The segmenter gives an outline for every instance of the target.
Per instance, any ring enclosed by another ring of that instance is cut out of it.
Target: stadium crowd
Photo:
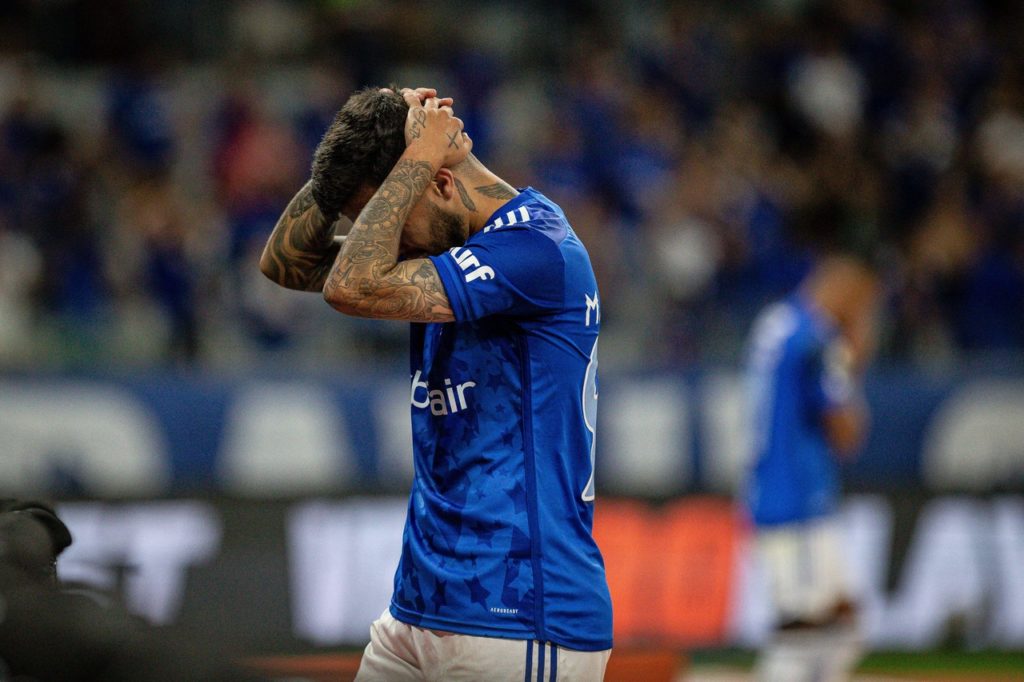
[[[256,359],[268,366],[321,367],[350,361],[389,362],[405,357],[405,326],[370,325],[334,314],[317,296],[291,297],[263,279],[256,266],[260,250],[283,207],[307,177],[311,153],[335,111],[353,89],[366,84],[430,85],[455,98],[456,110],[495,171],[519,186],[533,185],[560,203],[591,252],[603,296],[602,366],[632,367],[735,361],[755,310],[799,282],[814,249],[838,245],[859,250],[881,263],[889,289],[881,353],[886,359],[947,367],[967,357],[1024,350],[1024,45],[1017,37],[1023,9],[1011,0],[676,2],[311,2],[256,0],[221,3],[157,3],[15,0],[0,7],[0,367],[186,366],[232,368]]]

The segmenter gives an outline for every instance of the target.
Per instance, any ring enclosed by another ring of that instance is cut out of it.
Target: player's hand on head
[[[450,104],[445,104],[445,100],[430,96],[421,101],[418,91],[404,90],[403,96],[410,107],[406,122],[405,133],[407,146],[411,147],[415,146],[427,154],[442,167],[451,167],[461,162],[471,152],[472,140],[464,133],[462,120],[456,117]]]
[[[437,97],[437,90],[433,88],[423,87],[418,88],[402,88],[400,93],[404,98],[409,93],[415,93],[418,97],[421,105],[429,98],[437,98],[440,106],[452,106],[454,103],[454,99],[450,97]]]

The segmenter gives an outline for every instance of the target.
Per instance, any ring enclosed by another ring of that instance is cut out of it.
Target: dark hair
[[[404,127],[409,107],[393,85],[389,93],[377,87],[365,88],[354,93],[339,111],[315,151],[312,167],[311,193],[323,215],[333,219],[361,186],[367,184],[375,188],[382,183],[405,150]]]

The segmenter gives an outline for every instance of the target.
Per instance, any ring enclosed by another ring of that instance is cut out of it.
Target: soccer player
[[[332,307],[354,316],[412,321],[410,376],[414,472],[401,558],[390,608],[373,624],[358,680],[601,680],[612,647],[610,598],[601,555],[592,537],[599,294],[588,255],[560,208],[533,188],[514,190],[470,154],[472,143],[446,100],[431,90],[368,89],[355,93],[339,112],[315,153],[312,179],[293,199],[271,236],[261,260],[263,273],[285,287],[321,291]],[[354,222],[338,253],[331,240],[339,213]]]
[[[748,374],[754,430],[754,458],[746,489],[746,502],[756,530],[756,550],[769,579],[777,617],[776,628],[757,663],[758,679],[768,682],[793,682],[846,679],[857,659],[859,644],[836,515],[839,493],[838,460],[856,451],[866,432],[867,414],[858,383],[874,347],[874,326],[881,288],[875,269],[860,259],[842,254],[823,257],[793,296],[764,310],[754,324],[749,353]]]

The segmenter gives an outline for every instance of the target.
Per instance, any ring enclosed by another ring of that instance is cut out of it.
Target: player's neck
[[[484,228],[490,217],[509,201],[518,195],[518,191],[484,166],[480,161],[471,155],[466,161],[451,170],[461,184],[467,195],[462,200],[467,209],[468,226],[470,236]]]

